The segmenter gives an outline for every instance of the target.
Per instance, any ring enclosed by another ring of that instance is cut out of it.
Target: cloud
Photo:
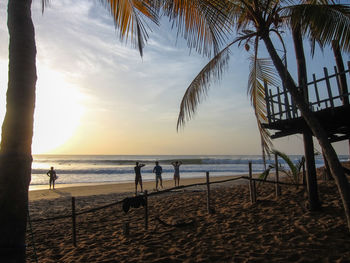
[[[155,147],[163,148],[163,152],[170,151],[178,153],[207,153],[238,153],[243,149],[245,153],[257,153],[260,144],[253,112],[246,91],[249,65],[246,59],[247,53],[241,48],[233,48],[228,70],[220,82],[212,83],[207,97],[198,107],[197,113],[180,133],[176,133],[176,123],[180,102],[186,89],[196,75],[210,59],[188,49],[186,40],[176,37],[177,32],[164,17],[161,21],[161,27],[150,24],[149,37],[142,59],[137,49],[128,42],[121,42],[108,8],[93,0],[62,0],[50,2],[43,15],[41,13],[41,1],[33,1],[32,14],[36,32],[38,76],[43,79],[41,67],[58,73],[69,88],[73,87],[83,95],[86,111],[79,132],[73,138],[82,138],[95,143],[109,141],[105,138],[114,134],[120,141],[128,141],[130,149],[138,149],[134,142],[156,141],[155,137],[160,141]],[[7,81],[8,37],[6,19],[0,19],[0,40],[1,98],[4,102]],[[86,153],[94,154],[93,145],[88,147],[71,141],[71,147],[64,146],[65,152]],[[6,1],[1,1],[0,6],[0,18],[6,18]],[[318,65],[323,65],[328,56],[322,62],[318,61]],[[111,150],[119,145],[108,145]],[[293,57],[289,60],[293,70]],[[149,149],[139,149],[146,154]],[[83,145],[84,140],[77,140]]]

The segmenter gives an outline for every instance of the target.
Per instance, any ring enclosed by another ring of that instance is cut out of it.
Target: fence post
[[[268,86],[266,81],[264,81],[265,95],[266,108],[267,112],[268,122],[270,125],[271,121],[270,105],[270,101],[269,101],[270,99],[268,91]]]
[[[278,157],[276,153],[275,154],[275,181],[276,181],[275,186],[275,193],[277,199],[281,194],[281,191],[279,183],[279,176],[278,161]]]
[[[75,248],[77,246],[76,241],[76,221],[75,204],[75,197],[72,197],[72,227],[73,243],[73,244]]]
[[[207,208],[208,214],[212,214],[213,212],[210,206],[210,186],[209,173],[207,170],[206,174],[206,178],[207,190]]]
[[[145,230],[148,230],[148,191],[146,190],[144,191],[145,205]]]
[[[250,197],[251,203],[255,203],[256,202],[255,185],[255,180],[253,183],[252,176],[252,163],[250,160],[249,165],[249,183]]]
[[[254,200],[254,202],[257,202],[257,197],[256,186],[256,182],[257,181],[253,180],[253,192],[254,196],[253,194]]]
[[[334,108],[334,104],[332,92],[330,82],[329,80],[328,71],[326,67],[324,67],[324,73],[327,89],[330,102],[330,105],[332,109]]]

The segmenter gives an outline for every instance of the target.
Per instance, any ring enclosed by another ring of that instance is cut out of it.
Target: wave
[[[127,165],[133,165],[137,162],[148,164],[154,164],[155,161],[159,161],[161,165],[169,165],[176,161],[181,161],[185,165],[189,165],[214,164],[218,165],[223,164],[248,164],[250,161],[253,164],[263,164],[262,158],[257,156],[251,156],[253,157],[246,156],[248,157],[240,158],[235,157],[227,158],[217,158],[219,157],[209,158],[204,157],[200,158],[190,158],[164,159],[160,158],[148,159],[105,159],[89,158],[85,159],[72,157],[65,159],[60,158],[34,159],[34,162],[39,163],[48,164],[48,166],[67,165],[67,166],[72,165],[102,165],[106,166]],[[291,158],[295,163],[302,157],[300,156],[291,156]],[[316,158],[316,164],[323,164],[323,158]],[[275,160],[266,160],[266,164],[273,164]],[[348,160],[348,157],[342,156],[340,159],[344,161]],[[280,163],[284,163],[283,159],[279,159]]]
[[[102,174],[108,175],[119,174],[134,174],[134,169],[63,169],[61,170],[56,170],[58,175],[68,175],[66,174],[75,175],[80,175],[78,174],[84,175],[91,174],[95,175]],[[180,173],[187,173],[185,174],[194,173],[204,173],[208,171],[211,172],[220,172],[225,173],[229,172],[238,173],[246,173],[249,169],[245,167],[227,167],[203,166],[201,167],[180,169]],[[32,174],[38,175],[43,174],[41,175],[46,175],[47,171],[46,169],[32,169]],[[163,174],[174,174],[174,169],[163,169]],[[142,172],[144,174],[153,174],[153,168],[151,169],[143,169]],[[257,168],[256,171],[262,171],[261,166],[258,170]]]
[[[55,160],[46,159],[42,160],[33,160],[36,162],[46,163],[53,164],[51,163],[56,163],[60,165],[84,164],[95,165],[135,165],[136,162],[148,164],[154,164],[156,160],[164,164],[171,164],[171,163],[176,161],[180,161],[184,164],[201,164],[203,163],[203,159],[168,159],[164,160],[156,159],[149,160],[127,159],[129,160],[121,159],[103,159],[105,160],[97,159],[77,159]]]

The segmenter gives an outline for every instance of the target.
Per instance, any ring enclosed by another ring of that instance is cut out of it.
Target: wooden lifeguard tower
[[[334,72],[329,75],[328,68],[323,68],[324,77],[317,79],[314,73],[312,79],[303,90],[311,109],[326,131],[330,142],[336,142],[350,139],[350,114],[349,95],[347,85],[350,81],[350,62],[347,62],[347,70],[342,67],[334,67]],[[276,88],[268,87],[265,83],[265,99],[268,122],[262,125],[265,128],[273,131],[271,138],[274,139],[296,134],[312,133],[294,103],[290,95],[285,88]],[[313,143],[306,143],[304,138],[304,145],[306,161],[312,160],[312,164],[308,163],[307,167],[315,167]],[[308,171],[308,178],[313,177],[316,184],[316,194],[317,192],[316,169],[314,168]],[[315,199],[318,203],[318,198],[316,195]],[[309,201],[310,199],[310,190],[309,192]]]
[[[346,81],[350,81],[350,62],[348,62],[348,69],[343,72],[338,72],[336,67],[334,67],[334,73],[329,75],[327,68],[324,68],[324,77],[316,80],[315,74],[313,74],[313,80],[307,84],[307,88],[309,100],[309,106],[322,124],[328,134],[329,142],[335,142],[350,139],[350,116],[349,93],[346,88],[346,92],[342,92],[340,76],[345,77]],[[268,123],[264,124],[264,128],[270,129],[276,132],[270,137],[274,139],[295,134],[302,133],[305,129],[309,129],[292,100],[288,92],[283,87],[282,91],[278,86],[274,91],[265,84],[265,97]]]

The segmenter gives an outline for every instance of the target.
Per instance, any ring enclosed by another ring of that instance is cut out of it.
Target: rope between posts
[[[303,186],[303,184],[288,183],[284,182],[279,182],[254,178],[250,179],[249,177],[245,176],[239,176],[239,177],[228,179],[210,182],[209,184],[215,184],[238,180],[242,179],[269,183],[285,185]],[[162,194],[176,190],[193,187],[196,186],[203,186],[207,184],[208,183],[195,183],[197,184],[184,185],[167,189],[156,192],[149,193],[148,196],[154,196]],[[123,203],[123,200],[122,200],[94,208],[79,212],[75,213],[76,216],[89,213],[98,211],[99,210],[107,208]],[[38,222],[54,220],[62,219],[71,218],[71,214],[69,215],[65,215],[47,218],[33,219],[30,221],[34,222]]]
[[[185,185],[162,190],[157,192],[149,193],[148,196],[152,196],[167,193],[165,192],[170,192],[174,190],[177,190],[185,188],[190,188],[190,187],[206,185],[206,183],[198,183],[196,184]],[[94,208],[79,212],[75,213],[76,216],[93,212],[110,207],[123,203],[123,200],[115,202],[105,205]],[[33,219],[32,222],[38,222],[54,220],[62,219],[71,218],[71,214],[69,215],[65,215],[47,218]],[[221,183],[225,182],[238,180],[244,178],[243,176],[242,176],[234,178],[218,181],[210,182],[210,184]]]
[[[277,183],[277,181],[267,180],[257,178],[253,178],[249,179],[251,178],[244,176],[242,176],[242,179],[252,180],[253,181],[264,182],[268,183],[284,185],[295,186],[304,186],[304,184],[289,183],[285,182],[278,181]]]
[[[196,186],[200,186],[207,185],[207,183],[197,183],[195,184],[185,185],[171,188],[163,190],[156,192],[149,193],[148,196],[150,196],[162,194],[168,192],[170,192],[174,190],[180,190],[178,189],[188,188]],[[238,180],[243,178],[245,177],[241,176],[235,178],[223,180],[211,182],[209,184],[221,183],[225,182]]]
[[[58,216],[54,217],[46,218],[33,219],[32,222],[38,222],[47,221],[61,219],[69,218],[72,216],[70,215],[61,215],[63,216]]]

